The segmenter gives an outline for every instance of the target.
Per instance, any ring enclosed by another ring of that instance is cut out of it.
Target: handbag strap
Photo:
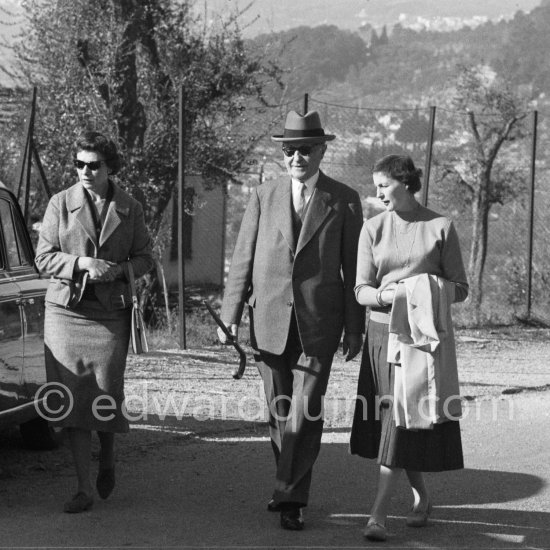
[[[127,261],[126,264],[128,272],[128,276],[133,306],[135,308],[139,308],[139,303],[136,290],[135,279],[133,267],[131,261]]]

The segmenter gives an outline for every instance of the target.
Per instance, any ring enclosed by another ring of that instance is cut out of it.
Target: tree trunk
[[[115,75],[113,89],[116,99],[116,115],[120,138],[128,149],[136,151],[142,150],[146,127],[145,111],[138,97],[138,78],[136,60],[136,49],[140,37],[141,25],[139,7],[134,0],[120,0],[113,3],[117,19],[124,27],[121,43],[117,49],[115,61]]]
[[[473,225],[472,237],[469,260],[469,266],[470,302],[473,308],[475,323],[479,324],[481,320],[481,308],[483,296],[483,276],[487,252],[488,232],[488,226],[490,205],[487,191],[489,184],[487,177],[483,177],[473,201],[472,205]]]

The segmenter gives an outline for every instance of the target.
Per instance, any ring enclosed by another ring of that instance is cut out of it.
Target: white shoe
[[[425,510],[416,511],[412,510],[407,516],[406,522],[409,527],[424,527],[428,524],[428,519],[431,513],[433,508],[431,502],[429,502]]]

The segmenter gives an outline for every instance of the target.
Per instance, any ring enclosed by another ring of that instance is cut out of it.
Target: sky
[[[5,66],[9,69],[12,69],[14,56],[9,47],[10,42],[19,31],[22,20],[22,16],[17,14],[21,12],[20,2],[16,0],[0,0],[0,60],[1,66]],[[12,85],[13,81],[7,74],[2,71],[0,66],[0,85]]]

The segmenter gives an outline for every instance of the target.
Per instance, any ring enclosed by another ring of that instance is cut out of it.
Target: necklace
[[[410,261],[415,242],[417,230],[418,208],[414,218],[410,223],[406,223],[401,226],[407,228],[404,230],[397,231],[396,213],[392,213],[392,226],[393,238],[398,262],[401,263],[403,268],[408,268],[410,265]],[[400,249],[398,242],[402,237],[398,237],[398,235],[406,235],[411,232],[412,230],[412,237],[406,256],[403,255]]]
[[[416,227],[416,219],[409,221],[397,222],[397,217],[394,213],[392,217],[393,219],[393,223],[397,233],[402,234],[406,234],[410,232]]]

